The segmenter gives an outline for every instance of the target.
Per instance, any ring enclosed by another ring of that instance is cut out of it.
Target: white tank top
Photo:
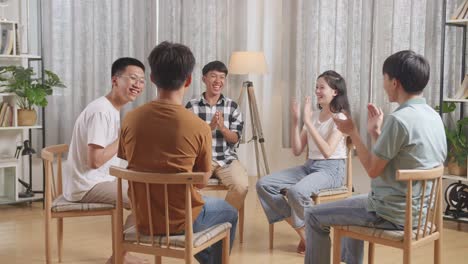
[[[329,119],[323,122],[319,122],[319,116],[320,112],[314,112],[312,116],[312,124],[317,130],[320,136],[326,141],[334,131],[338,131],[337,127],[332,118]],[[317,160],[321,160],[326,159],[322,154],[318,148],[315,142],[311,136],[306,129],[307,135],[307,139],[308,147],[309,151],[308,156],[309,159]],[[328,159],[346,159],[346,149],[345,136],[342,136],[334,152]],[[346,119],[345,115],[341,113],[337,113],[339,119]]]

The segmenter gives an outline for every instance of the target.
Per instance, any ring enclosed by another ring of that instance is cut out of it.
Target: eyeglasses
[[[120,77],[124,77],[129,79],[130,80],[132,84],[138,83],[139,84],[145,85],[145,79],[144,77],[138,78],[138,76],[134,75],[119,75]]]

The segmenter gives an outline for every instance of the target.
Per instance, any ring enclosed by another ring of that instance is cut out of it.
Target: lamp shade
[[[267,67],[265,57],[263,52],[239,51],[237,52],[233,52],[230,59],[229,66],[229,74],[262,74],[267,73]]]
[[[22,153],[23,157],[25,155],[31,155],[36,153],[36,151],[32,148],[29,140],[25,140],[24,143],[24,145]]]

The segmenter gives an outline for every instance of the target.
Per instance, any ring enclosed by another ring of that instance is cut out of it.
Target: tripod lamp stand
[[[29,184],[18,178],[18,181],[26,188],[26,192],[21,192],[18,194],[20,198],[34,197],[34,193],[32,189],[32,167],[30,163],[29,170]],[[36,151],[32,148],[29,140],[25,140],[24,143],[23,150],[21,151],[21,155],[24,156],[30,156],[36,153]],[[15,155],[16,158],[19,158],[20,149],[17,148]]]
[[[255,95],[255,90],[252,81],[244,81],[241,90],[240,96],[238,102],[239,107],[242,105],[245,93],[247,93],[247,101],[249,108],[252,130],[252,139],[247,142],[254,141],[255,152],[258,178],[260,178],[260,155],[262,155],[266,174],[270,173],[266,152],[264,144],[265,141]],[[252,52],[243,51],[239,52],[233,52],[230,59],[229,66],[229,73],[234,75],[257,74],[263,74],[267,72],[267,66],[263,52]],[[259,145],[260,143],[261,153],[259,151]]]

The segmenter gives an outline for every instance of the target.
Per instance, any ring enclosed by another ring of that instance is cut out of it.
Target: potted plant
[[[448,149],[448,170],[450,174],[454,175],[463,176],[467,176],[467,166],[468,146],[468,142],[466,130],[465,126],[468,126],[468,116],[455,122],[450,115],[451,124],[445,126]],[[455,102],[443,102],[442,113],[451,113],[455,111],[456,107]],[[438,110],[438,107],[435,108]]]
[[[57,75],[49,70],[45,70],[44,78],[38,78],[33,68],[25,68],[21,66],[9,66],[0,68],[0,82],[3,82],[0,86],[4,88],[1,92],[14,93],[17,95],[18,114],[18,126],[30,126],[36,124],[37,114],[34,106],[38,106],[43,107],[47,106],[48,102],[46,97],[52,94],[54,86],[64,88],[65,86]]]

